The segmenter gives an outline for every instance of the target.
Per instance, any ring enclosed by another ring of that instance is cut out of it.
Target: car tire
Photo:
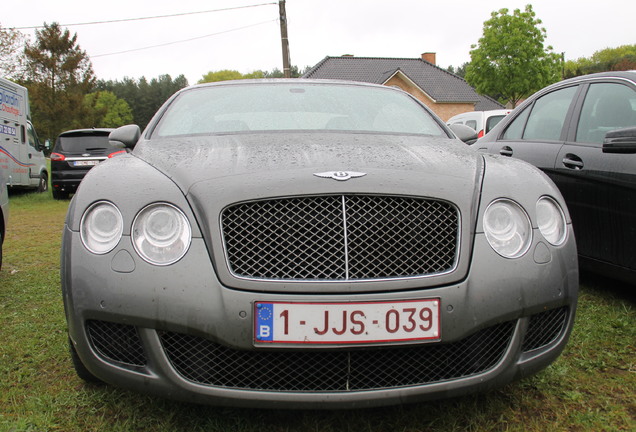
[[[48,174],[45,172],[40,175],[40,177],[37,192],[41,193],[44,192],[48,191]]]
[[[86,382],[96,384],[100,384],[104,382],[98,378],[91,373],[85,366],[82,362],[78,355],[76,350],[70,338],[68,340],[70,354],[74,369],[79,378],[80,378]]]
[[[60,191],[53,189],[52,194],[54,199],[59,200],[67,200],[69,197],[69,193],[67,192]]]

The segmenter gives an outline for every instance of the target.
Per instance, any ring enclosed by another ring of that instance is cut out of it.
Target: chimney
[[[434,52],[428,52],[421,54],[421,56],[422,60],[426,61],[434,65],[436,65],[436,53]]]

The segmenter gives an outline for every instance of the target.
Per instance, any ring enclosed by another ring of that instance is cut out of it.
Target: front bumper
[[[517,260],[507,260],[493,253],[482,234],[476,234],[469,276],[459,283],[389,292],[363,292],[352,294],[351,284],[347,284],[348,294],[296,294],[260,293],[228,289],[219,282],[202,239],[194,239],[189,252],[178,264],[159,268],[148,265],[135,255],[127,237],[123,237],[118,247],[106,256],[95,256],[85,251],[77,233],[65,228],[62,261],[62,284],[70,337],[82,362],[98,378],[116,385],[169,398],[220,405],[297,408],[367,407],[454,396],[499,386],[547,367],[562,352],[573,326],[578,288],[578,272],[573,233],[565,245],[556,249],[536,239],[529,254]],[[252,307],[255,301],[377,301],[418,299],[440,298],[442,342],[358,347],[296,347],[274,346],[254,348]]]

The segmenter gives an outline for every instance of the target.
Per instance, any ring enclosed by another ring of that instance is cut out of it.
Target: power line
[[[63,27],[80,26],[101,24],[105,24],[125,22],[156,19],[192,15],[226,11],[258,7],[263,6],[276,5],[279,3],[271,2],[269,3],[262,3],[258,4],[225,8],[201,11],[164,15],[144,17],[110,20],[78,23],[66,24],[59,24]],[[46,26],[30,26],[28,27],[18,27],[10,28],[13,30],[28,30],[44,28]]]
[[[206,38],[214,36],[237,31],[273,22],[277,22],[278,18],[276,19],[262,22],[241,27],[223,31],[201,36],[177,41],[169,42],[161,44],[138,48],[115,52],[90,56],[91,59],[95,58],[108,56],[122,54],[126,53],[139,51],[182,43]]]

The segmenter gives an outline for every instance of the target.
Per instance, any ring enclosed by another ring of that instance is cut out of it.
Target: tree
[[[26,60],[24,54],[24,48],[26,41],[26,36],[18,31],[10,29],[4,29],[0,24],[0,76],[18,81],[23,79],[25,74],[25,66]]]
[[[536,91],[560,79],[561,66],[560,55],[552,52],[552,46],[544,47],[546,32],[545,28],[540,28],[541,20],[537,19],[531,5],[527,5],[523,12],[517,8],[511,16],[506,8],[491,13],[491,18],[484,23],[483,34],[477,46],[472,44],[471,61],[467,67],[465,79],[478,93],[501,98],[501,102],[510,102],[514,108],[518,102]]]
[[[260,70],[255,71],[246,74],[242,74],[235,70],[221,70],[219,71],[211,71],[204,75],[203,75],[202,79],[198,81],[199,84],[232,80],[253,79],[257,79],[264,78],[266,73]]]
[[[300,77],[311,69],[311,66],[307,66],[301,71],[297,65],[293,65],[290,67],[291,77],[294,78],[298,78]],[[284,72],[277,68],[275,68],[271,71],[264,72],[264,78],[284,78]]]
[[[45,23],[44,28],[36,31],[36,40],[33,44],[27,43],[25,50],[27,65],[26,84],[29,89],[33,120],[41,138],[54,140],[59,133],[70,128],[83,118],[85,113],[84,96],[93,90],[95,83],[95,77],[89,57],[79,46],[76,34],[72,36],[68,30],[63,30],[57,22],[49,25]]]
[[[608,71],[636,70],[636,44],[634,45],[625,45],[614,48],[608,48],[597,51],[589,58],[582,58],[566,61],[564,67],[564,77],[568,78],[593,73]]]
[[[184,75],[180,75],[173,80],[170,75],[166,74],[148,81],[145,77],[135,80],[127,77],[120,81],[98,81],[97,85],[97,89],[103,91],[109,91],[115,94],[117,98],[124,99],[132,110],[133,122],[139,125],[142,129],[146,127],[153,115],[170,96],[179,90],[188,86],[188,82]]]
[[[84,118],[81,125],[76,126],[79,128],[90,127],[114,128],[132,123],[133,119],[132,110],[126,101],[117,97],[114,93],[107,91],[99,91],[89,94],[84,97],[84,103],[86,111],[90,113],[90,117]]]
[[[271,71],[267,71],[257,70],[246,74],[242,74],[238,71],[234,70],[229,70],[211,71],[204,75],[202,79],[197,82],[200,83],[205,83],[232,80],[270,78],[284,78],[284,73],[280,69],[276,68]],[[291,78],[297,78],[310,69],[309,65],[301,72],[298,66],[291,66]]]
[[[456,75],[462,78],[464,78],[466,73],[466,69],[469,63],[465,61],[462,65],[456,68],[452,65],[447,68],[447,71]]]

